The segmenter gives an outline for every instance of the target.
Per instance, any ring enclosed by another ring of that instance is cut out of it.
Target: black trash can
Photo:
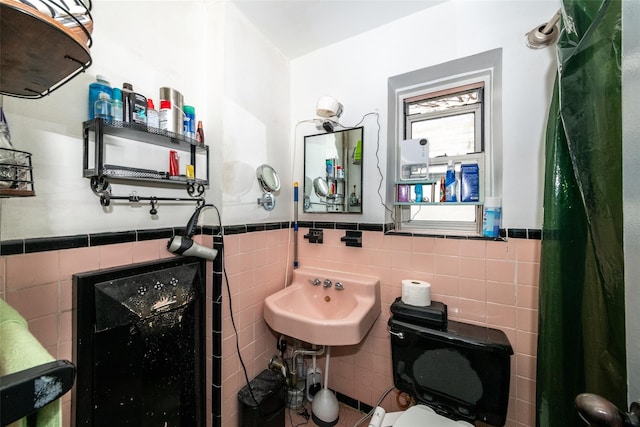
[[[238,393],[239,409],[239,427],[285,427],[286,384],[284,376],[280,373],[270,369],[266,369],[250,381],[251,394],[246,384]]]

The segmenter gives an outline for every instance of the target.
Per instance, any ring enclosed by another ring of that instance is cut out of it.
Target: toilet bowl
[[[380,427],[415,427],[419,426],[430,427],[459,427],[463,426],[470,427],[475,427],[466,421],[455,421],[439,415],[431,408],[425,405],[420,404],[411,407],[405,411],[387,413],[384,418]]]
[[[410,308],[411,316],[406,316],[400,299],[392,304],[392,315],[388,323],[391,341],[394,384],[397,389],[412,396],[418,404],[402,412],[386,413],[379,427],[448,427],[473,426],[477,420],[494,426],[503,426],[506,422],[509,391],[511,358],[513,350],[504,332],[499,330],[446,319],[446,307],[443,303],[424,308],[425,311],[444,310],[441,322],[430,325],[416,321],[416,307]],[[434,313],[425,313],[426,318]]]

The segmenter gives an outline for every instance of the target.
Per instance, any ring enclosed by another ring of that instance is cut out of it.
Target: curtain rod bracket
[[[562,15],[562,11],[560,8],[547,23],[538,26],[525,34],[527,47],[534,49],[542,49],[554,43],[557,39],[559,35],[559,30],[557,24]]]

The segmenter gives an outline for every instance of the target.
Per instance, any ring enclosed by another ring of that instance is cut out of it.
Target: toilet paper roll
[[[423,307],[431,305],[431,284],[425,281],[406,279],[402,281],[402,295],[401,299],[405,304]]]

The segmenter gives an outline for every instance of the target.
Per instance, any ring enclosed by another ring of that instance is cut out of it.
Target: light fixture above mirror
[[[274,209],[275,205],[275,197],[274,193],[280,190],[280,181],[277,173],[270,165],[262,164],[256,170],[256,176],[259,184],[263,192],[263,195],[257,199],[257,203],[262,206],[266,210],[270,211]]]
[[[324,119],[318,129],[324,129],[325,131],[330,133],[334,131],[336,125],[340,125],[338,121],[344,110],[344,106],[333,97],[324,95],[318,98],[316,109],[316,114]]]

